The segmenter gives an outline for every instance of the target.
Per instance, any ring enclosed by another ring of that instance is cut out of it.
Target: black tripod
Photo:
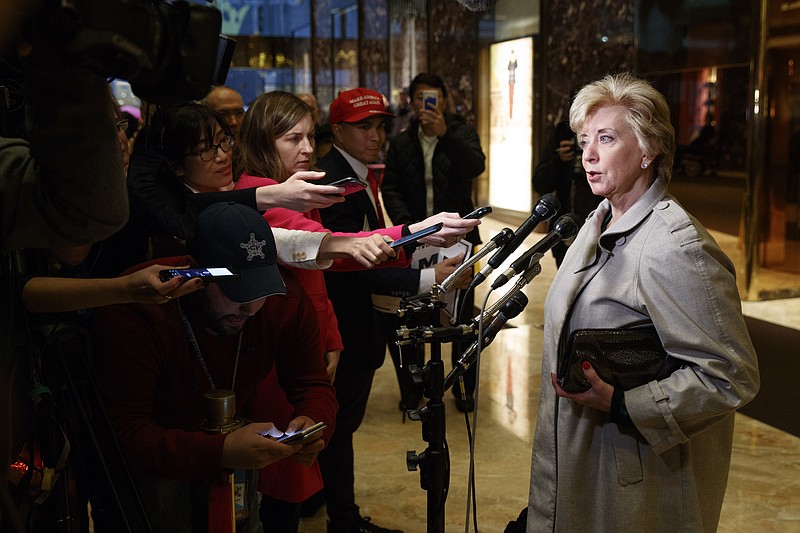
[[[415,313],[429,313],[432,326],[410,329],[404,327],[398,330],[399,345],[423,342],[431,342],[431,358],[422,368],[412,365],[409,369],[415,382],[423,385],[427,404],[419,410],[409,411],[409,419],[422,421],[422,437],[429,444],[424,452],[416,455],[416,451],[407,451],[407,467],[411,472],[419,468],[421,488],[427,492],[427,533],[444,533],[445,506],[449,485],[449,453],[446,440],[446,420],[443,399],[445,390],[444,381],[444,364],[441,357],[441,346],[442,342],[461,338],[472,333],[472,329],[464,326],[440,326],[439,311],[447,305],[441,298],[442,293],[436,285],[429,294],[403,299],[398,314],[402,317]]]
[[[86,507],[87,499],[91,502],[96,531],[152,532],[152,528],[121,449],[112,429],[87,363],[90,346],[88,335],[83,327],[74,323],[59,322],[54,326],[47,327],[41,343],[40,365],[42,382],[31,391],[36,413],[36,438],[39,444],[44,466],[53,465],[54,480],[47,496],[37,507],[35,515],[36,531],[73,533],[88,530]],[[111,451],[107,458],[103,451]],[[106,446],[101,446],[101,436]]]

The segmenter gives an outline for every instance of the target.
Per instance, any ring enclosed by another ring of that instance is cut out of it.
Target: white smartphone
[[[434,107],[438,107],[438,100],[439,92],[436,90],[422,90],[423,104],[423,109],[433,110]]]
[[[177,276],[188,279],[197,278],[201,278],[207,281],[218,281],[224,279],[231,279],[240,278],[242,275],[230,268],[223,268],[206,268],[184,269],[166,269],[159,271],[159,278],[165,282]]]
[[[319,422],[298,432],[290,434],[285,434],[275,439],[278,442],[289,444],[299,443],[308,440],[313,435],[315,435],[328,427],[324,422]]]

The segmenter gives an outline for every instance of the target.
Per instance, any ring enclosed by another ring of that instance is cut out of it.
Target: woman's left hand
[[[601,379],[588,362],[584,362],[582,368],[584,375],[591,386],[591,388],[581,393],[570,393],[563,390],[557,382],[557,378],[555,373],[550,374],[552,384],[557,396],[572,400],[582,405],[604,412],[610,412],[612,398],[614,387]]]

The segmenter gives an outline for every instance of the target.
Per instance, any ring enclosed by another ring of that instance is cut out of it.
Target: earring
[[[641,169],[647,169],[648,165],[647,163],[642,163],[641,165]]]

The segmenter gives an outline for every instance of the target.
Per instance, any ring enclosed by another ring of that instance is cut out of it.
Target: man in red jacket
[[[163,305],[132,304],[107,307],[99,311],[94,326],[95,354],[95,378],[155,531],[208,531],[208,507],[205,498],[209,480],[230,470],[255,470],[289,456],[309,466],[331,437],[338,405],[319,353],[319,329],[312,303],[290,272],[277,270],[275,244],[269,226],[258,212],[239,204],[214,204],[199,215],[196,238],[188,246],[194,260],[202,267],[229,267],[239,273],[241,278],[210,283],[206,289]],[[210,391],[230,390],[235,392],[237,417],[247,416],[245,407],[257,384],[275,364],[279,381],[295,411],[287,427],[275,428],[272,423],[252,423],[227,433],[203,431],[208,425],[203,396]],[[264,436],[269,433],[296,431],[321,421],[329,426],[320,438],[304,444],[282,444]],[[236,531],[259,531],[258,508],[254,508]],[[187,264],[187,257],[171,261],[176,265]],[[255,495],[253,483],[244,493]]]

